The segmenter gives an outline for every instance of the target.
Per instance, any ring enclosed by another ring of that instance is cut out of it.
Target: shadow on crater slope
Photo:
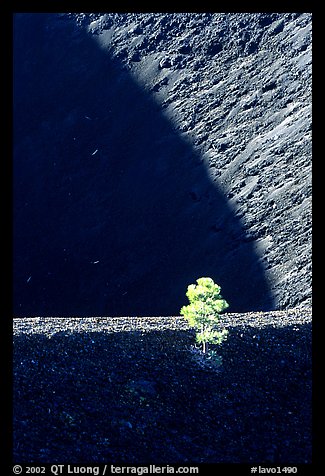
[[[272,309],[273,304],[262,266],[238,219],[228,205],[226,199],[210,180],[200,157],[163,116],[159,107],[119,63],[99,49],[91,39],[71,22],[54,14],[16,14],[14,21],[14,314],[18,316],[39,315],[164,315],[177,314],[185,301],[186,286],[200,276],[209,275],[221,286],[223,295],[231,305],[231,312]]]

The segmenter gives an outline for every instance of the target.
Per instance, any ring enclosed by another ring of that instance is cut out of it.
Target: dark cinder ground
[[[228,340],[218,349],[224,363],[217,369],[201,367],[190,352],[195,338],[182,317],[125,318],[39,318],[14,320],[14,459],[16,463],[120,463],[124,464],[265,463],[297,465],[311,461],[311,309],[294,309],[289,311],[224,315],[221,324],[229,330]]]

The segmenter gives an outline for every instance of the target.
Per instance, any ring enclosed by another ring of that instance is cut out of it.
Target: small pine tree
[[[210,277],[202,277],[197,280],[197,285],[193,284],[189,285],[186,294],[189,300],[190,304],[181,308],[181,313],[188,322],[191,327],[195,328],[196,332],[196,339],[198,343],[202,343],[204,353],[208,352],[208,344],[219,344],[227,338],[228,331],[224,329],[220,330],[216,329],[219,319],[219,313],[229,307],[227,301],[223,299],[220,293],[221,289]]]

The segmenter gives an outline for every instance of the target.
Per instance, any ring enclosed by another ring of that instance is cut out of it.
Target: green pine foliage
[[[196,341],[203,346],[203,352],[206,353],[208,349],[208,344],[221,344],[227,337],[228,331],[224,329],[222,330],[217,329],[219,321],[219,313],[228,308],[230,304],[220,295],[221,287],[208,277],[202,277],[197,280],[197,285],[193,284],[189,285],[186,294],[190,303],[189,305],[183,306],[180,312],[188,322],[190,326],[196,330]]]

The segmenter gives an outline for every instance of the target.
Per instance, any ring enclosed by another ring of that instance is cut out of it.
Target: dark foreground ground
[[[19,463],[119,463],[136,464],[249,463],[299,464],[311,462],[311,310],[306,308],[264,313],[229,314],[223,316],[223,325],[229,329],[229,337],[219,350],[224,362],[218,370],[200,367],[189,350],[195,339],[182,318],[48,318],[14,319],[14,462]]]

